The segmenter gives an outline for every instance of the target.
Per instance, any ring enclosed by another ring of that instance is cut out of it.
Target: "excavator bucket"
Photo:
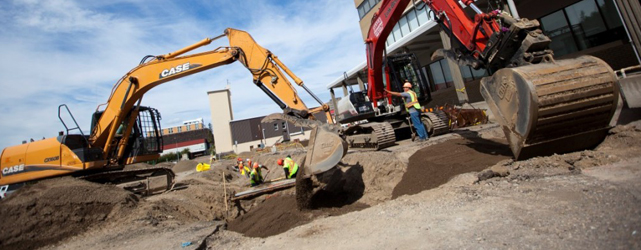
[[[329,128],[328,124],[324,124],[313,128],[311,134],[304,166],[304,176],[308,176],[322,173],[332,168],[338,164],[346,153],[348,148],[346,141],[341,138],[338,134],[334,132]]]
[[[268,122],[278,120],[284,120],[290,122],[296,126],[312,128],[307,149],[307,154],[303,165],[303,169],[298,172],[305,177],[311,177],[311,175],[322,173],[332,168],[338,164],[346,153],[348,148],[347,143],[338,133],[338,129],[335,125],[323,123],[319,121],[315,120],[302,119],[295,117],[279,113],[275,113],[264,118],[261,122]]]
[[[578,58],[498,70],[495,74],[481,80],[481,92],[490,109],[503,129],[512,151],[516,159],[525,159],[530,157],[570,152],[595,147],[605,138],[608,129],[615,125],[622,107],[616,75],[609,65],[597,58],[590,56],[583,56]]]

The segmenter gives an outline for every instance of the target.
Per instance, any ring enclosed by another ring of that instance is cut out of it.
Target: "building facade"
[[[222,90],[210,91],[208,93],[210,105],[213,135],[214,133],[216,153],[239,153],[249,151],[256,148],[260,148],[273,145],[279,142],[284,142],[294,140],[308,140],[310,134],[307,128],[297,127],[285,121],[278,121],[266,123],[261,122],[264,116],[238,120],[233,120],[233,112],[230,99],[231,93],[229,89]],[[315,117],[322,122],[326,122],[326,118],[323,114]]]
[[[162,129],[161,133],[163,136],[178,133],[190,131],[195,130],[204,129],[204,122],[203,118],[199,118],[197,119],[186,121],[184,121],[182,125],[166,128]]]
[[[554,51],[556,60],[577,57],[583,55],[590,55],[598,57],[605,61],[615,70],[639,64],[640,62],[637,50],[626,31],[636,29],[623,21],[616,3],[626,1],[598,0],[514,0],[516,12],[521,18],[534,19],[540,21],[542,31],[552,39],[551,47]],[[433,91],[449,88],[454,85],[454,78],[452,72],[459,72],[465,82],[477,81],[482,77],[491,73],[484,70],[474,70],[468,66],[454,67],[447,63],[447,59],[431,61],[430,57],[435,50],[443,47],[443,42],[439,34],[440,28],[434,20],[428,8],[420,1],[415,6],[411,3],[407,6],[403,15],[395,25],[386,42],[388,55],[399,53],[413,53],[417,55],[422,69],[428,76]],[[381,0],[354,0],[356,11],[360,19],[359,23],[363,38],[367,37],[373,15],[381,7]],[[355,85],[359,77],[363,83],[367,81],[365,58],[363,62],[347,72],[347,79],[341,76],[326,86],[329,88],[336,88],[346,85]],[[480,9],[485,10],[496,8],[496,1],[481,0],[475,3]],[[503,11],[508,11],[507,4]]]
[[[211,131],[209,128],[205,128],[203,118],[199,118],[194,120],[184,121],[182,125],[162,129],[163,143],[162,154],[175,153],[179,153],[186,149],[190,151],[190,157],[209,154],[210,142],[213,142],[213,136]]]

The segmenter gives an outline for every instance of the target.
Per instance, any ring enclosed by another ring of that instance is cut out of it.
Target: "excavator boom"
[[[481,80],[481,92],[492,112],[502,126],[514,155],[518,159],[555,153],[561,153],[593,147],[603,140],[608,128],[614,125],[621,107],[616,77],[612,69],[600,59],[588,56],[578,58],[555,61],[549,47],[550,39],[542,33],[538,21],[524,19],[516,20],[503,11],[497,10],[485,13],[475,6],[474,0],[421,0],[430,9],[436,20],[451,39],[462,46],[453,50],[438,49],[431,58],[448,57],[463,65],[468,65],[476,69],[483,67],[494,74]],[[390,100],[391,96],[383,91],[391,85],[384,86],[382,67],[385,40],[411,0],[383,0],[380,9],[374,14],[366,42],[368,73],[368,95],[376,109],[379,100]],[[476,13],[471,18],[464,10],[468,6]]]
[[[99,105],[93,117],[91,135],[62,135],[58,137],[11,147],[4,149],[1,164],[0,186],[73,173],[91,180],[104,180],[112,183],[118,179],[127,179],[133,175],[144,178],[163,176],[162,182],[166,182],[168,187],[173,184],[173,172],[164,168],[122,171],[117,169],[129,164],[153,160],[159,157],[161,141],[159,122],[160,116],[155,109],[141,106],[142,97],[151,89],[161,84],[237,61],[244,65],[253,76],[253,83],[267,94],[284,111],[283,115],[290,120],[303,119],[315,119],[313,114],[323,112],[331,120],[328,105],[324,104],[304,85],[302,81],[274,55],[268,50],[257,44],[247,32],[228,28],[223,35],[212,38],[207,38],[179,50],[162,55],[145,57],[139,65],[128,72],[115,84],[106,103]],[[294,80],[295,84],[302,87],[320,103],[318,108],[310,109],[304,104],[288,77]],[[344,145],[335,130],[321,130],[313,134],[311,140],[316,136],[335,138],[330,142],[337,145],[328,145],[326,140],[323,146],[340,148]],[[308,167],[336,165],[345,153],[341,148],[338,154],[332,154],[323,159],[316,157],[314,163]],[[187,54],[195,49],[208,45],[213,41],[224,36],[228,37],[230,45],[199,53]],[[315,148],[311,146],[310,151],[314,152]],[[133,187],[137,190],[145,190],[138,187]]]

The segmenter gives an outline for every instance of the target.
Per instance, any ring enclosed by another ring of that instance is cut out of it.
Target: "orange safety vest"
[[[406,93],[409,93],[411,97],[411,101],[405,104],[406,111],[408,111],[409,108],[413,106],[417,111],[421,111],[421,107],[419,103],[418,102],[417,96],[415,92],[411,90],[410,90]]]
[[[241,163],[240,161],[238,166],[240,174],[244,176],[248,176],[250,171],[246,166],[244,166],[242,162]]]

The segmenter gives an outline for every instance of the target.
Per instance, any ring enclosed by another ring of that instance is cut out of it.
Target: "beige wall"
[[[372,20],[371,20],[374,15],[378,10],[382,4],[382,0],[368,13],[359,21],[363,39],[364,42],[367,37],[368,32],[371,25]],[[355,0],[355,10],[357,14],[358,12],[357,7],[364,1],[362,0]],[[404,11],[405,13],[408,9],[412,8],[412,6],[411,2],[410,2]]]
[[[230,93],[229,89],[222,89],[224,90],[209,91],[208,95],[210,106],[212,130],[213,130],[216,152],[221,153],[232,151],[234,150],[231,132],[230,123],[233,119],[233,114],[230,97]]]
[[[259,140],[255,140],[257,141],[253,141],[239,144],[236,146],[234,146],[234,151],[237,153],[246,152],[250,151],[250,146],[253,146],[254,149],[262,142]],[[308,140],[311,133],[311,131],[305,131],[304,134],[291,135],[290,140],[292,141],[296,139],[303,141],[304,140]],[[270,146],[274,145],[277,141],[281,139],[282,137],[278,136],[280,137],[276,137],[268,138],[264,141],[266,141],[265,145]]]

